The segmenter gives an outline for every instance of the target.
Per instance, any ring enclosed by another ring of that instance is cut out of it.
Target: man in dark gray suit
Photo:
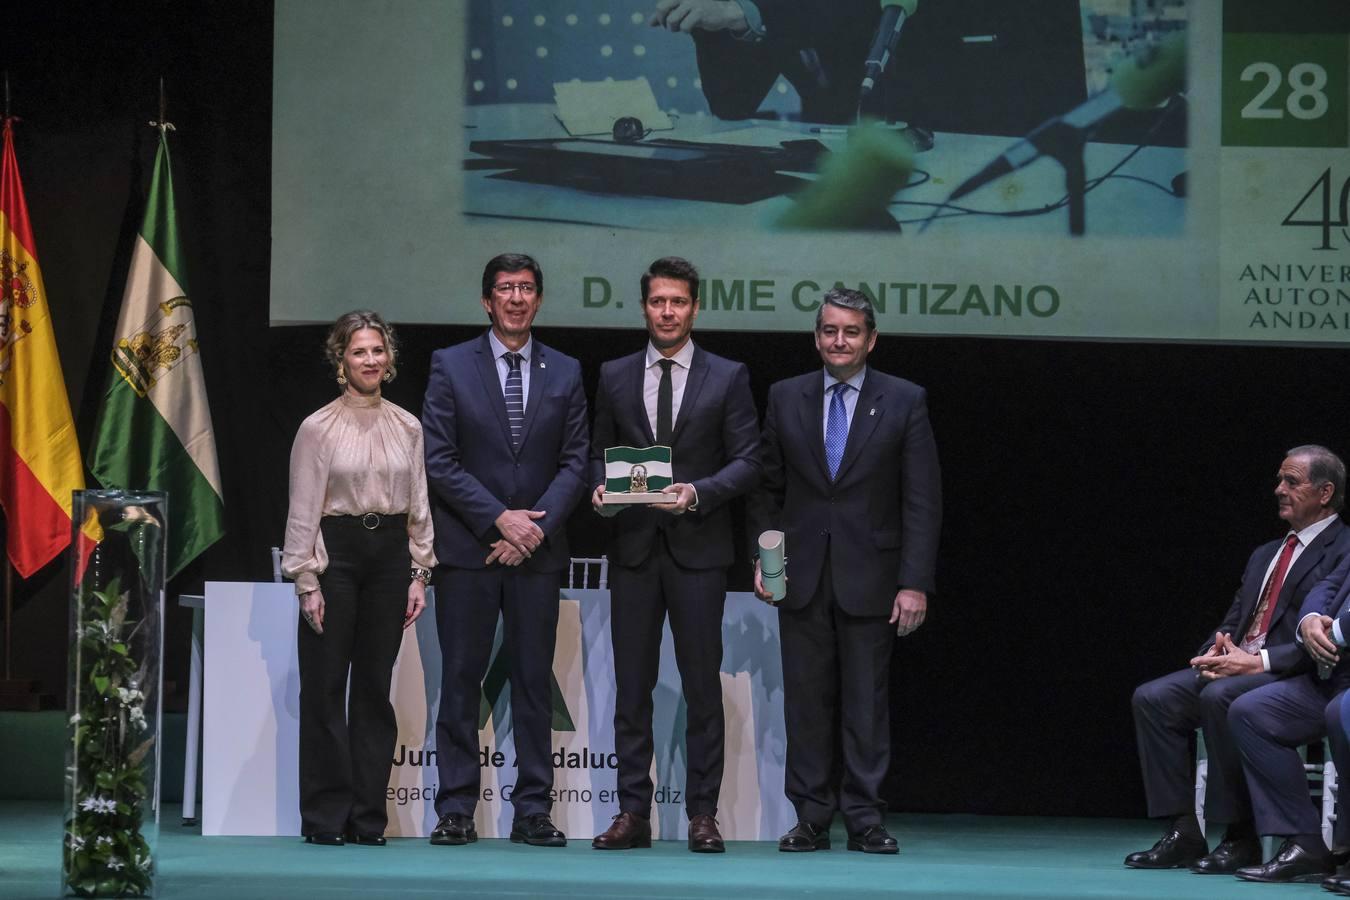
[[[753,488],[759,478],[758,425],[746,365],[711,354],[694,344],[690,336],[699,308],[697,271],[687,260],[670,256],[655,261],[641,278],[642,308],[649,339],[646,350],[603,364],[597,395],[592,450],[593,507],[603,516],[620,514],[609,545],[612,637],[616,688],[614,725],[620,811],[610,828],[593,840],[595,849],[625,849],[650,846],[653,787],[650,771],[653,756],[652,695],[657,680],[663,622],[669,616],[687,709],[686,724],[688,844],[692,852],[724,852],[724,845],[715,818],[723,771],[724,727],[721,686],[722,624],[727,569],[735,558],[729,502]],[[604,449],[617,446],[642,448],[655,445],[671,446],[674,483],[665,488],[671,501],[636,509],[604,504]]]
[[[784,710],[787,739],[786,792],[797,812],[799,823],[779,841],[782,852],[812,851],[829,848],[829,827],[836,807],[842,813],[848,833],[848,850],[894,854],[899,848],[884,826],[880,788],[890,763],[889,668],[895,637],[909,635],[923,623],[934,582],[941,513],[940,470],[923,387],[868,367],[867,359],[878,338],[872,303],[859,291],[837,288],[827,293],[816,317],[815,342],[825,368],[776,383],[771,387],[763,435],[764,476],[754,499],[752,520],[757,530],[774,529],[786,532],[787,594],[778,604],[784,679]],[[760,598],[770,600],[756,563],[755,589]],[[842,766],[836,765],[836,745],[842,748]]]
[[[1274,492],[1280,517],[1289,528],[1287,535],[1258,547],[1250,556],[1239,587],[1221,623],[1187,668],[1155,679],[1136,688],[1132,703],[1149,816],[1167,819],[1164,834],[1152,848],[1128,855],[1124,865],[1134,868],[1189,868],[1197,874],[1235,874],[1239,868],[1260,862],[1260,845],[1253,821],[1252,803],[1236,741],[1229,725],[1229,708],[1245,693],[1312,668],[1295,636],[1305,596],[1350,552],[1350,532],[1338,518],[1337,484],[1344,485],[1344,468],[1339,459],[1325,448],[1311,445],[1289,450],[1280,468]],[[1197,727],[1203,730],[1208,759],[1205,804],[1206,820],[1227,825],[1223,839],[1211,853],[1195,815],[1191,739]]]

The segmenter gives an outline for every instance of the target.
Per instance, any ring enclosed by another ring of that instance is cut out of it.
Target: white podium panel
[[[202,827],[204,835],[298,835],[298,673],[295,640],[297,604],[290,584],[209,582],[206,587]],[[733,840],[776,840],[796,819],[783,794],[784,735],[777,613],[747,593],[728,593],[724,618],[722,678],[726,721],[726,762],[718,815],[724,837]],[[604,830],[618,811],[612,725],[614,693],[608,590],[562,590],[554,670],[554,822],[573,839],[586,839]],[[441,656],[435,628],[434,592],[428,591],[428,609],[403,640],[391,688],[399,722],[388,795],[389,836],[424,836],[435,826],[436,775],[434,727],[440,691]],[[654,835],[671,839],[684,837],[684,707],[669,628],[662,639],[660,675],[654,698]],[[498,662],[499,632],[484,686],[484,714],[480,732],[481,798],[475,818],[481,837],[509,835],[515,765],[505,661]]]

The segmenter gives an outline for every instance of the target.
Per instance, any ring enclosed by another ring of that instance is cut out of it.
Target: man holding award
[[[656,684],[664,619],[669,616],[687,709],[686,731],[688,842],[692,852],[724,852],[724,845],[715,819],[724,764],[724,725],[720,674],[726,570],[735,557],[729,501],[752,490],[759,478],[758,425],[746,366],[708,353],[691,342],[690,334],[699,309],[698,272],[687,260],[670,256],[653,262],[641,280],[643,314],[649,337],[646,350],[603,364],[596,399],[596,417],[592,438],[593,506],[600,515],[620,517],[609,544],[612,638],[616,687],[614,726],[620,812],[609,829],[594,839],[595,849],[650,847],[653,782],[652,694]]]
[[[923,388],[867,366],[877,335],[873,306],[861,292],[838,288],[826,293],[816,318],[815,342],[825,367],[771,386],[763,435],[764,474],[751,509],[755,531],[782,530],[786,546],[786,591],[774,596],[756,560],[755,593],[779,607],[787,748],[785,790],[798,815],[798,824],[780,839],[779,850],[793,852],[830,848],[829,827],[836,808],[843,814],[850,850],[894,854],[899,847],[884,827],[880,787],[890,765],[889,668],[895,635],[908,635],[922,624],[933,585],[941,514],[940,467]],[[836,764],[836,748],[842,749],[842,766]]]

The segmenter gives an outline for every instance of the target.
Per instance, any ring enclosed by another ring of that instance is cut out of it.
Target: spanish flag
[[[0,162],[0,503],[6,516],[8,557],[20,575],[28,578],[70,544],[72,491],[84,488],[81,459],[57,350],[56,342],[13,146],[11,117],[3,122],[3,158]]]

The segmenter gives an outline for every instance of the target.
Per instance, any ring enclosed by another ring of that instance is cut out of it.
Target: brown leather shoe
[[[610,827],[603,833],[595,837],[592,842],[593,849],[606,850],[618,850],[642,848],[651,848],[651,828],[650,821],[630,812],[622,812],[614,818]]]
[[[692,816],[689,822],[688,833],[688,842],[689,850],[696,853],[720,853],[725,852],[725,846],[716,821],[712,815],[706,814]]]

